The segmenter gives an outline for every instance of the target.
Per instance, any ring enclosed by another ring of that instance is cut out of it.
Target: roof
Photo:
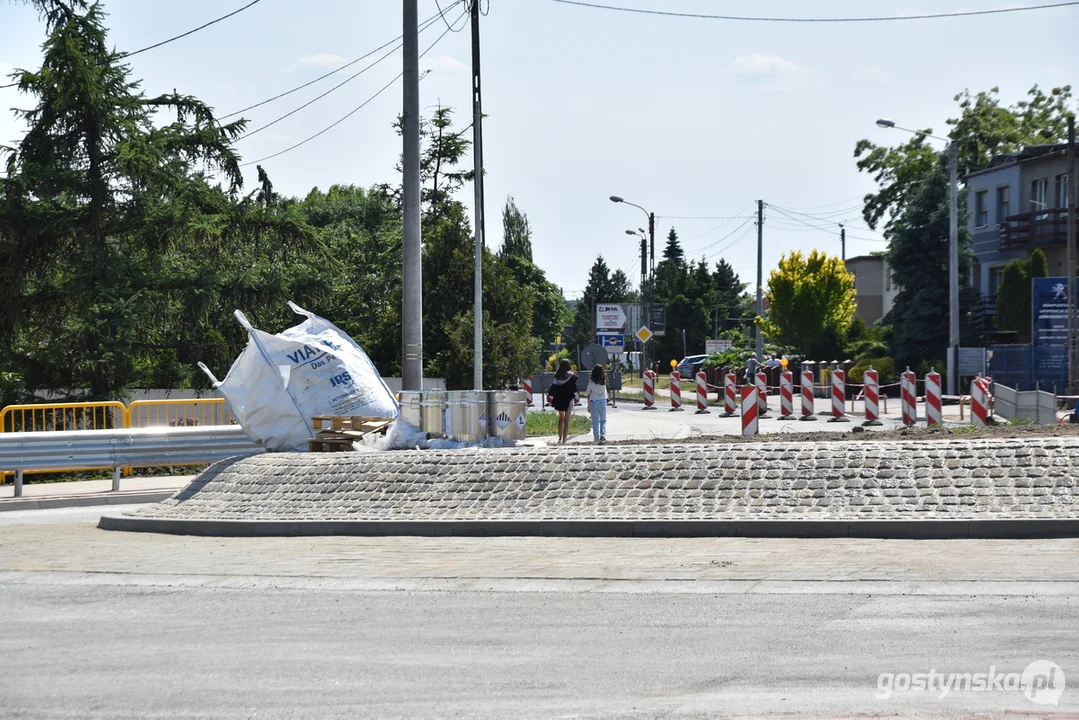
[[[875,261],[884,262],[885,258],[879,255],[864,255],[844,259],[844,263]]]
[[[994,155],[986,168],[968,173],[967,177],[977,176],[1004,167],[1014,165],[1048,156],[1066,153],[1067,149],[1067,143],[1055,143],[1028,146],[1019,151]]]

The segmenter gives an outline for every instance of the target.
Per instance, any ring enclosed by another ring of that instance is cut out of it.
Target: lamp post
[[[650,270],[654,275],[654,246],[655,216],[640,205],[625,201],[623,197],[611,195],[609,199],[615,203],[626,204],[639,209],[644,213],[648,220],[648,239],[650,246],[651,266]],[[647,263],[642,260],[641,304],[645,315],[644,323],[651,331],[651,308],[645,291],[646,287]],[[648,344],[644,343],[643,359],[647,359],[647,352]],[[642,255],[644,255],[645,247],[642,243]],[[627,234],[636,234],[627,229]],[[647,363],[642,362],[642,369]]]
[[[644,299],[644,290],[648,274],[647,253],[647,236],[643,229],[634,230],[628,229],[624,232],[628,235],[640,238],[641,243],[640,247],[641,251],[641,282],[640,311],[645,312]],[[640,368],[641,376],[643,381],[644,365],[642,352],[642,360]]]
[[[879,119],[876,123],[879,127],[899,129],[918,135],[943,141],[947,144],[950,190],[949,234],[949,338],[946,362],[947,368],[947,393],[953,396],[957,394],[958,379],[956,375],[957,371],[959,340],[959,299],[958,218],[957,144],[952,140],[921,131],[899,126],[893,121],[888,119]]]

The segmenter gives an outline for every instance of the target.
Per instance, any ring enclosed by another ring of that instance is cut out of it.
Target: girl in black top
[[[578,390],[577,385],[577,377],[571,370],[571,363],[567,358],[560,361],[552,386],[548,391],[548,401],[558,411],[559,419],[559,445],[567,442],[571,415]]]

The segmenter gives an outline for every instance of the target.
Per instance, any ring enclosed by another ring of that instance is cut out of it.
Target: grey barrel
[[[487,436],[487,401],[486,394],[482,391],[463,390],[446,392],[446,402],[448,422],[444,432],[450,440],[465,442],[475,442],[484,440]]]
[[[423,393],[420,391],[402,391],[399,393],[400,415],[400,419],[404,422],[411,426],[423,430],[422,417],[422,399]]]
[[[435,390],[422,392],[421,405],[421,422],[420,429],[432,436],[446,435],[446,402],[447,392]]]
[[[526,423],[527,401],[525,393],[521,391],[491,391],[487,393],[488,399],[488,408],[487,412],[489,436],[509,440],[522,440],[526,438]]]

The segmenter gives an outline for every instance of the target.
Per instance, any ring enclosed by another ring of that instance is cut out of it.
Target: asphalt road
[[[423,717],[665,717],[762,716],[793,712],[806,716],[958,716],[1079,710],[1079,614],[1074,541],[1018,543],[867,541],[821,543],[802,550],[803,541],[616,541],[500,538],[455,540],[327,538],[257,540],[147,536],[93,530],[91,509],[15,513],[0,522],[0,659],[0,717],[176,718]],[[1056,706],[1036,705],[1019,692],[901,693],[878,698],[880,673],[1018,672],[1041,659],[1053,661],[1073,683]],[[950,556],[963,583],[940,579]],[[1042,554],[1058,566],[1039,573],[1030,565]],[[738,574],[743,555],[753,566],[752,576]],[[1018,583],[1002,575],[1026,567]],[[894,557],[904,558],[900,568],[886,569]],[[820,566],[802,559],[813,555],[824,558]]]

